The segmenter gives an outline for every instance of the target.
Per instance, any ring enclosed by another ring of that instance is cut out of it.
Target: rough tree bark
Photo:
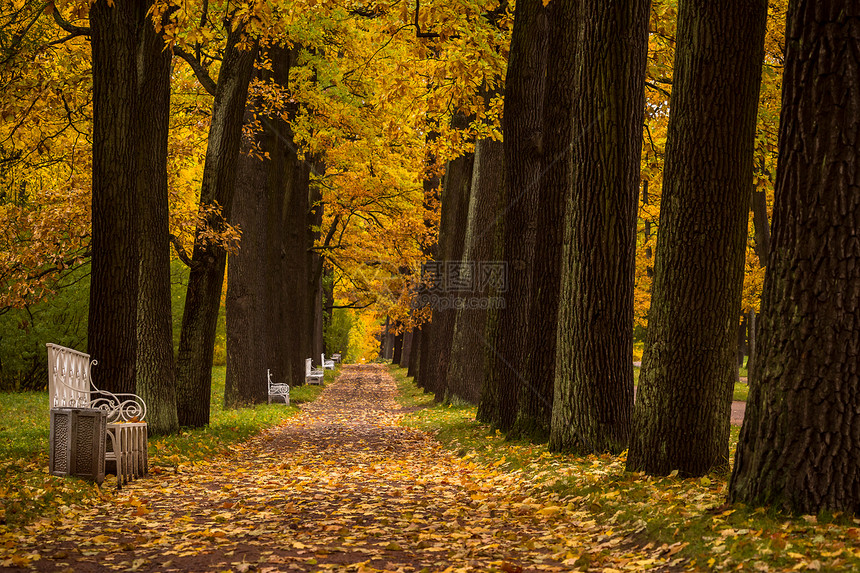
[[[626,466],[630,469],[663,476],[677,469],[680,475],[697,476],[713,470],[727,470],[732,389],[736,378],[737,324],[740,310],[753,164],[753,149],[767,7],[766,0],[734,0],[726,2],[683,0],[679,3],[678,34],[653,289],[648,331],[635,406],[635,424]]]
[[[547,61],[546,84],[543,96],[542,175],[537,189],[537,234],[530,289],[531,295],[532,318],[528,325],[523,354],[522,385],[520,389],[517,419],[510,435],[540,442],[548,441],[551,427],[556,363],[557,322],[561,282],[561,251],[565,229],[564,218],[572,168],[572,124],[570,116],[574,97],[575,47],[579,1],[564,0],[547,4],[548,36],[548,52],[553,55]]]
[[[451,346],[451,355],[447,378],[450,393],[465,401],[476,404],[480,401],[482,383],[485,377],[485,355],[489,346],[485,337],[491,292],[481,265],[494,260],[500,230],[499,209],[501,193],[504,183],[504,148],[501,142],[487,139],[477,142],[474,157],[473,177],[464,245],[463,261],[474,268],[473,292],[468,296],[479,301],[487,301],[487,307],[465,308],[457,311]]]
[[[147,421],[150,434],[171,434],[179,430],[176,401],[171,309],[169,221],[167,165],[170,94],[171,50],[165,48],[164,36],[156,32],[149,18],[143,16],[141,24],[138,64],[138,127],[134,136],[138,142],[138,175],[136,182],[140,268],[137,310],[137,343],[136,366],[137,392],[148,405]]]
[[[134,191],[137,183],[137,61],[138,39],[141,19],[147,8],[145,1],[135,0],[109,5],[107,0],[97,0],[90,9],[90,21],[93,73],[92,244],[91,283],[88,322],[88,353],[99,363],[92,376],[99,387],[112,392],[134,392],[136,388],[137,301],[139,268],[137,232],[138,210]]]
[[[550,448],[557,451],[618,452],[626,447],[630,433],[633,393],[632,340],[635,239],[644,105],[644,87],[650,0],[620,0],[580,3],[574,86],[572,161],[575,165],[565,219],[565,237],[562,262],[562,296],[559,308],[557,363]]]
[[[177,362],[177,400],[180,424],[184,426],[199,427],[208,424],[211,386],[211,370],[214,352],[214,342],[226,261],[226,251],[219,246],[201,240],[203,229],[197,229],[184,311]],[[223,60],[219,74],[208,140],[201,192],[201,206],[220,205],[220,214],[208,217],[208,225],[217,229],[230,220],[242,126],[243,114],[257,49],[243,50],[238,45],[244,31],[241,26],[229,34]]]
[[[413,338],[413,331],[409,330],[404,333],[400,360],[398,363],[400,367],[404,367],[408,368],[409,363],[411,355],[411,351]]]
[[[438,261],[442,264],[443,282],[443,290],[439,294],[439,304],[433,310],[431,335],[429,349],[427,376],[424,380],[425,388],[434,393],[437,401],[445,401],[449,398],[447,377],[456,315],[456,309],[449,304],[464,293],[459,289],[459,276],[454,274],[462,257],[467,220],[474,156],[471,152],[448,163],[442,186],[442,206],[438,245]],[[465,127],[463,117],[454,120],[455,127]]]
[[[277,318],[282,316],[280,291],[271,289],[271,284],[279,279],[280,257],[270,259],[270,249],[280,251],[282,233],[276,225],[269,225],[273,210],[277,213],[283,202],[285,187],[285,167],[287,124],[277,112],[265,113],[267,105],[262,96],[255,95],[246,103],[245,124],[258,121],[256,134],[243,137],[237,168],[238,172],[232,219],[243,231],[238,251],[230,255],[226,301],[227,319],[227,361],[225,391],[225,406],[234,407],[267,401],[267,375],[270,370],[273,382],[285,382],[285,373],[279,359],[283,349],[277,348],[281,326]],[[282,89],[287,88],[290,68],[290,52],[280,47],[271,47],[267,55],[272,64],[271,70],[261,70],[257,72],[260,79]]]
[[[523,374],[524,354],[530,311],[530,286],[536,238],[536,200],[541,173],[544,86],[547,57],[547,29],[546,12],[542,0],[523,0],[517,4],[506,79],[503,124],[506,183],[501,211],[504,215],[503,257],[507,267],[508,288],[504,295],[505,305],[490,324],[490,355],[477,416],[479,420],[505,431],[510,430],[516,419]]]
[[[763,294],[760,330],[760,351],[751,376],[750,394],[729,490],[730,501],[758,505],[774,505],[793,512],[816,515],[821,510],[860,513],[860,384],[857,372],[857,357],[860,352],[860,249],[860,79],[860,4],[842,0],[795,0],[789,6],[772,242]]]

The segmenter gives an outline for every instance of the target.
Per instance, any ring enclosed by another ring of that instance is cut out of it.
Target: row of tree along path
[[[595,522],[588,514],[552,495],[531,492],[521,473],[477,466],[444,450],[427,434],[399,426],[403,411],[395,400],[395,382],[382,366],[346,366],[341,377],[299,415],[225,457],[171,474],[140,480],[109,501],[82,512],[68,511],[60,519],[40,524],[20,535],[18,551],[40,556],[30,565],[40,571],[92,571],[109,569],[143,571],[315,571],[324,569],[382,571],[557,571],[570,570],[584,555],[590,567],[636,570],[677,566],[667,547],[644,550],[631,541],[632,537]]]

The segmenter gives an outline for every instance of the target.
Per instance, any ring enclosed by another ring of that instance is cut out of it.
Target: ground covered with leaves
[[[397,387],[383,366],[347,366],[339,379],[297,416],[226,455],[139,480],[115,496],[93,500],[92,505],[61,506],[58,513],[34,521],[22,530],[5,532],[0,540],[0,564],[6,568],[45,571],[303,571],[336,570],[377,571],[532,571],[681,569],[686,561],[677,555],[683,545],[647,542],[637,530],[616,527],[611,520],[596,520],[588,509],[547,488],[535,488],[522,471],[511,471],[502,463],[484,465],[445,449],[426,432],[404,427],[400,422],[407,410],[396,401]]]

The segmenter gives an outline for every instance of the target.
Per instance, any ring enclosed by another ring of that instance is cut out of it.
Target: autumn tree
[[[550,445],[551,449],[589,452],[620,451],[626,447],[629,434],[633,386],[632,358],[633,284],[636,221],[644,99],[644,83],[650,2],[640,0],[582,4],[578,15],[579,39],[575,46],[576,71],[573,75],[574,104],[569,115],[573,125],[571,186],[565,214],[565,240],[562,256],[561,300],[559,304],[557,366]]]
[[[228,36],[226,48],[218,77],[203,176],[200,202],[204,220],[196,232],[182,325],[182,330],[177,359],[177,400],[181,425],[196,427],[208,424],[211,384],[211,374],[216,326],[225,271],[226,253],[224,246],[207,236],[211,229],[220,230],[229,221],[235,187],[236,171],[244,110],[257,47],[253,42],[248,42],[241,22],[235,22]]]
[[[860,512],[858,493],[857,389],[856,356],[860,345],[858,285],[860,267],[855,264],[860,207],[857,170],[860,129],[860,63],[855,49],[860,41],[860,9],[855,3],[842,1],[810,2],[801,0],[790,3],[786,35],[786,64],[783,89],[772,240],[762,303],[761,352],[752,372],[750,394],[730,485],[730,501],[757,505],[768,504],[803,514],[826,510]]]
[[[729,413],[736,366],[737,324],[739,315],[752,176],[753,147],[767,5],[763,0],[741,0],[724,4],[692,0],[679,3],[677,44],[653,289],[647,339],[635,408],[634,430],[628,457],[628,469],[664,475],[676,469],[683,475],[701,475],[713,469],[728,469]]]
[[[487,369],[477,419],[507,431],[515,424],[521,387],[529,316],[532,312],[530,288],[536,237],[537,190],[540,184],[543,122],[543,100],[547,54],[547,24],[545,8],[540,0],[526,0],[517,4],[512,34],[505,87],[503,126],[504,144],[505,186],[499,209],[504,218],[502,257],[507,266],[507,289],[504,308],[500,310],[488,335],[490,364]]]
[[[136,227],[138,218],[137,197],[131,190],[137,186],[138,108],[137,51],[142,19],[147,7],[145,1],[139,0],[114,4],[101,0],[92,5],[89,16],[91,33],[93,71],[93,101],[92,266],[88,334],[88,353],[99,360],[97,376],[103,389],[119,392],[134,392],[137,336],[138,247]]]

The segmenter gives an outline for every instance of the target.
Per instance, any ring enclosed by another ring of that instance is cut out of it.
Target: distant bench
[[[313,384],[322,385],[324,377],[324,371],[321,369],[316,369],[312,367],[312,358],[307,358],[305,362],[306,367],[305,370],[305,382],[308,384]]]

